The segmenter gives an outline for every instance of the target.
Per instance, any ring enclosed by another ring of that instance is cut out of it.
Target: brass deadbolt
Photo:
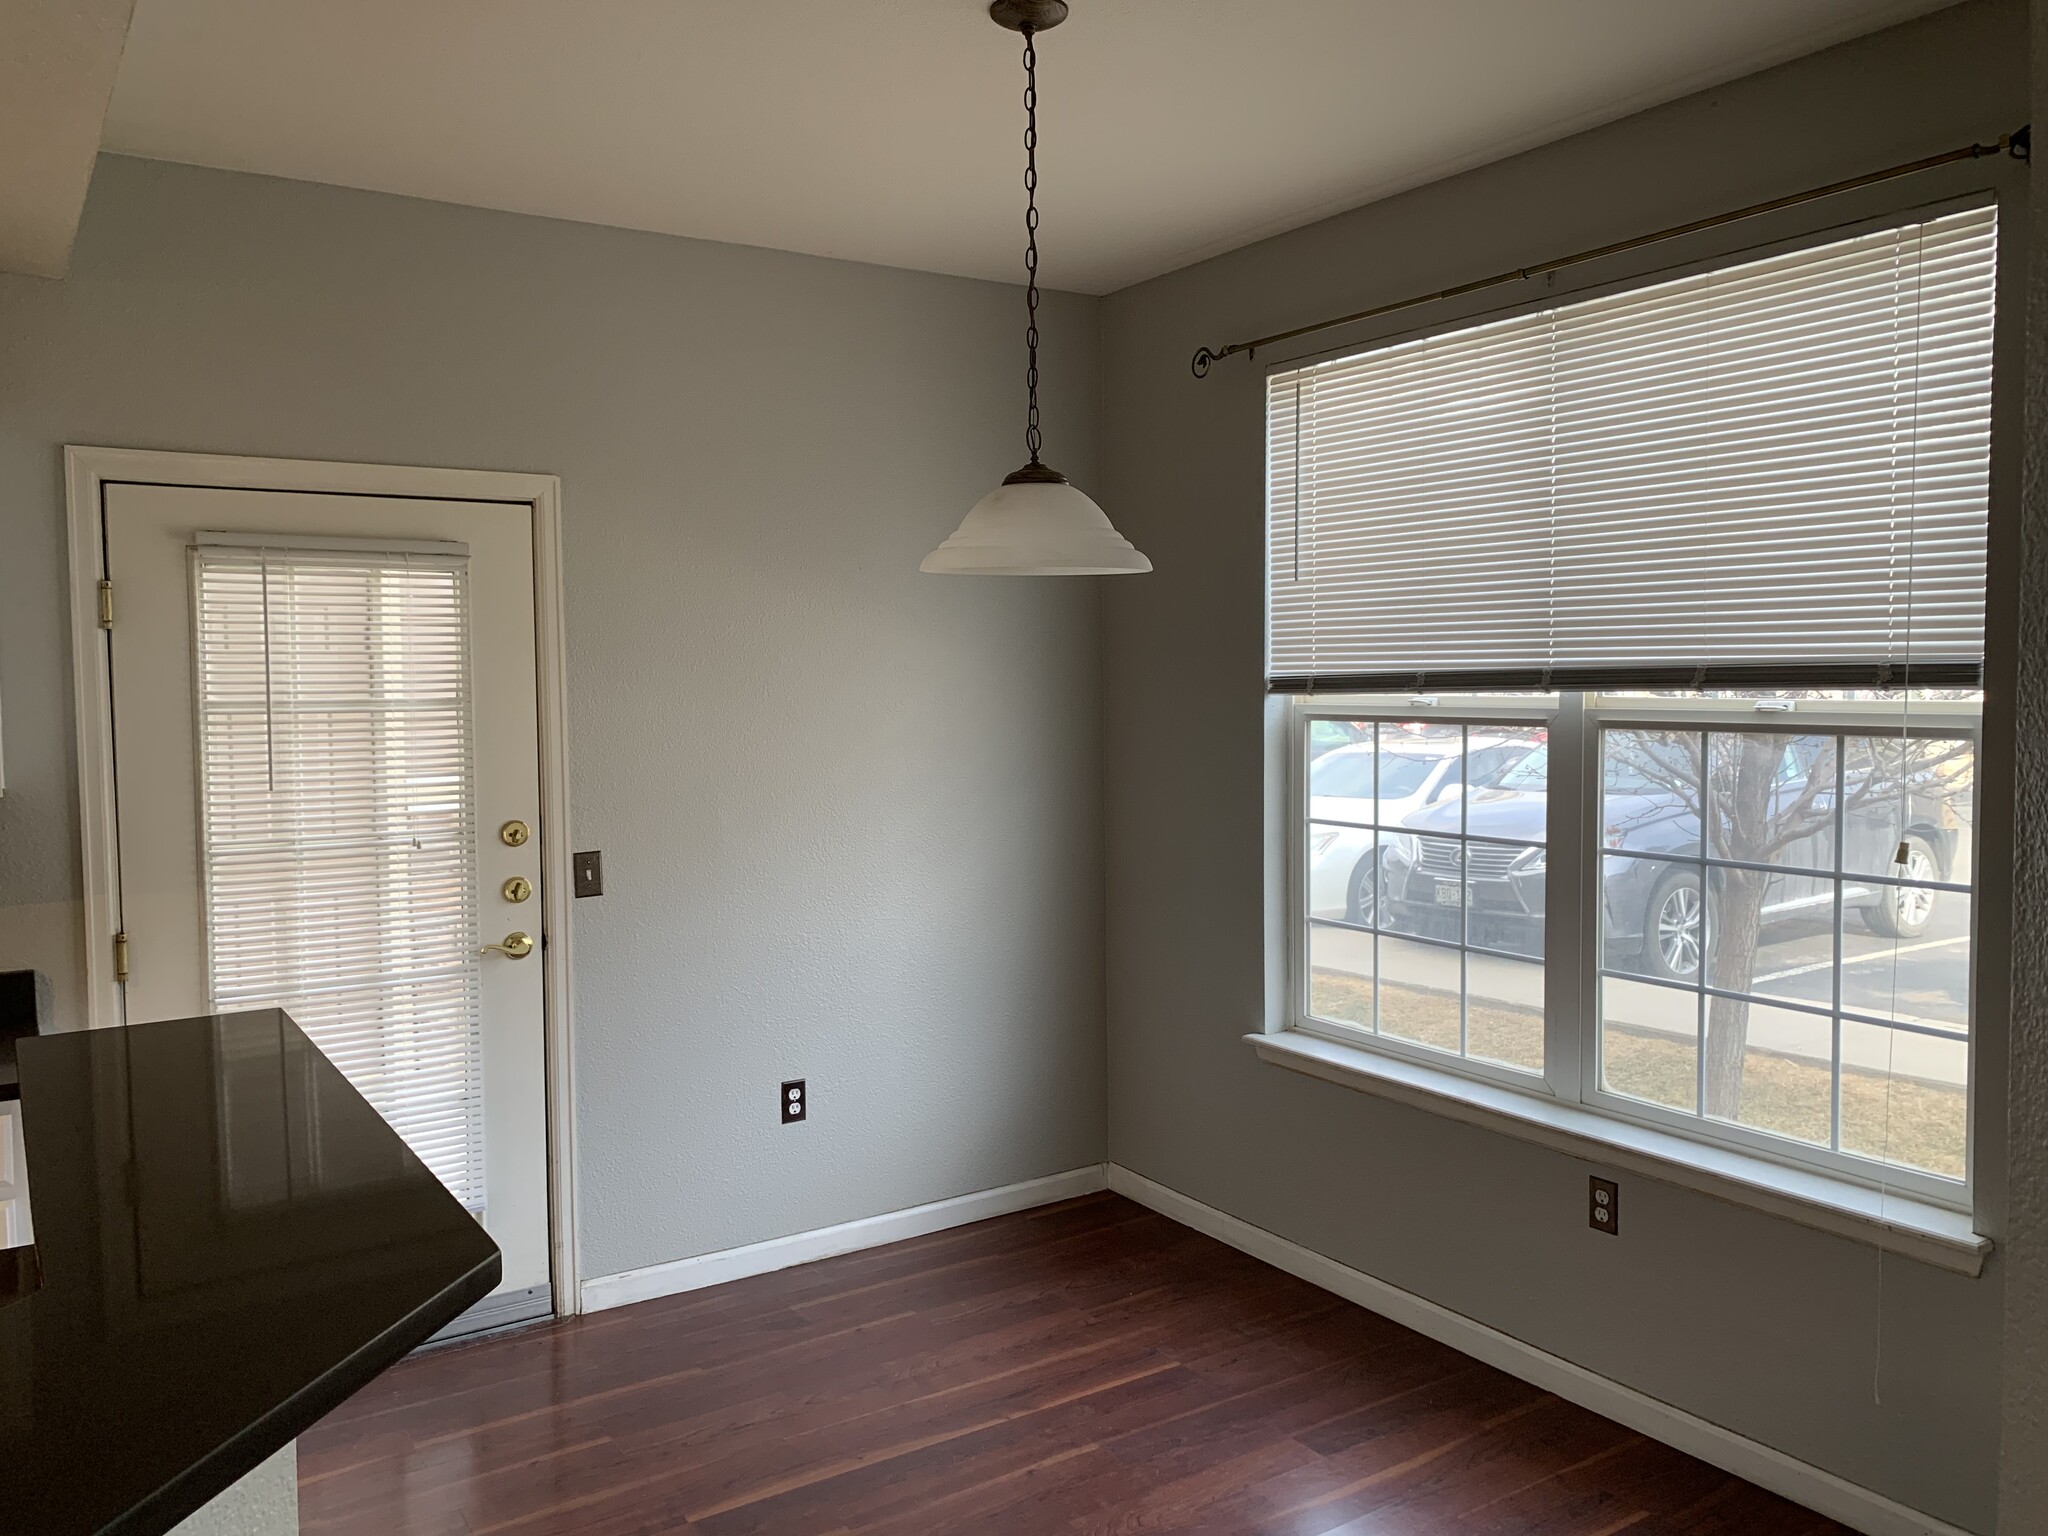
[[[531,834],[530,828],[524,821],[512,820],[503,824],[499,831],[500,838],[507,846],[520,847],[529,841]]]
[[[506,880],[501,888],[502,897],[509,903],[523,903],[531,897],[533,888],[529,880],[524,877],[515,876]]]

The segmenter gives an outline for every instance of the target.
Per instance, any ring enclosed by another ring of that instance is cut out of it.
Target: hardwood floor
[[[1823,1536],[1843,1528],[1110,1195],[1100,1195],[766,1276],[415,1356],[373,1384],[300,1441],[302,1526],[307,1535],[646,1536],[849,1536],[853,1533],[1341,1533],[1346,1536]]]

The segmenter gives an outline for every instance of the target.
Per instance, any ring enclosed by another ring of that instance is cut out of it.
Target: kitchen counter
[[[0,1296],[0,1532],[51,1536],[156,1536],[205,1504],[495,1287],[501,1260],[491,1239],[287,1015],[273,1010],[33,1037],[18,1043],[20,1094],[36,1254],[20,1296]]]

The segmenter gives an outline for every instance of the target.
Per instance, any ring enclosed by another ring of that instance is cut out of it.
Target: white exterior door
[[[33,1241],[26,1187],[23,1173],[19,1107],[15,1100],[0,1101],[0,1248],[23,1246]]]
[[[505,1255],[499,1321],[549,1310],[548,1172],[532,507],[522,504],[110,483],[104,487],[121,926],[126,938],[125,1016],[128,1023],[276,1005],[289,1011],[485,1224]]]

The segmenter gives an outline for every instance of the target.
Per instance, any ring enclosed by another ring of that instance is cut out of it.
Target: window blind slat
[[[1586,675],[1612,688],[1651,678],[1769,677],[1735,686],[1868,686],[1883,680],[1973,687],[1982,666],[1996,210],[1988,206],[1277,373],[1268,382],[1269,682],[1275,690],[1432,686],[1566,686],[1537,680]]]
[[[202,544],[192,552],[201,778],[202,857],[211,1002],[216,1010],[285,1007],[457,1197],[474,1211],[485,1205],[480,990],[467,564],[464,555],[322,550]]]

